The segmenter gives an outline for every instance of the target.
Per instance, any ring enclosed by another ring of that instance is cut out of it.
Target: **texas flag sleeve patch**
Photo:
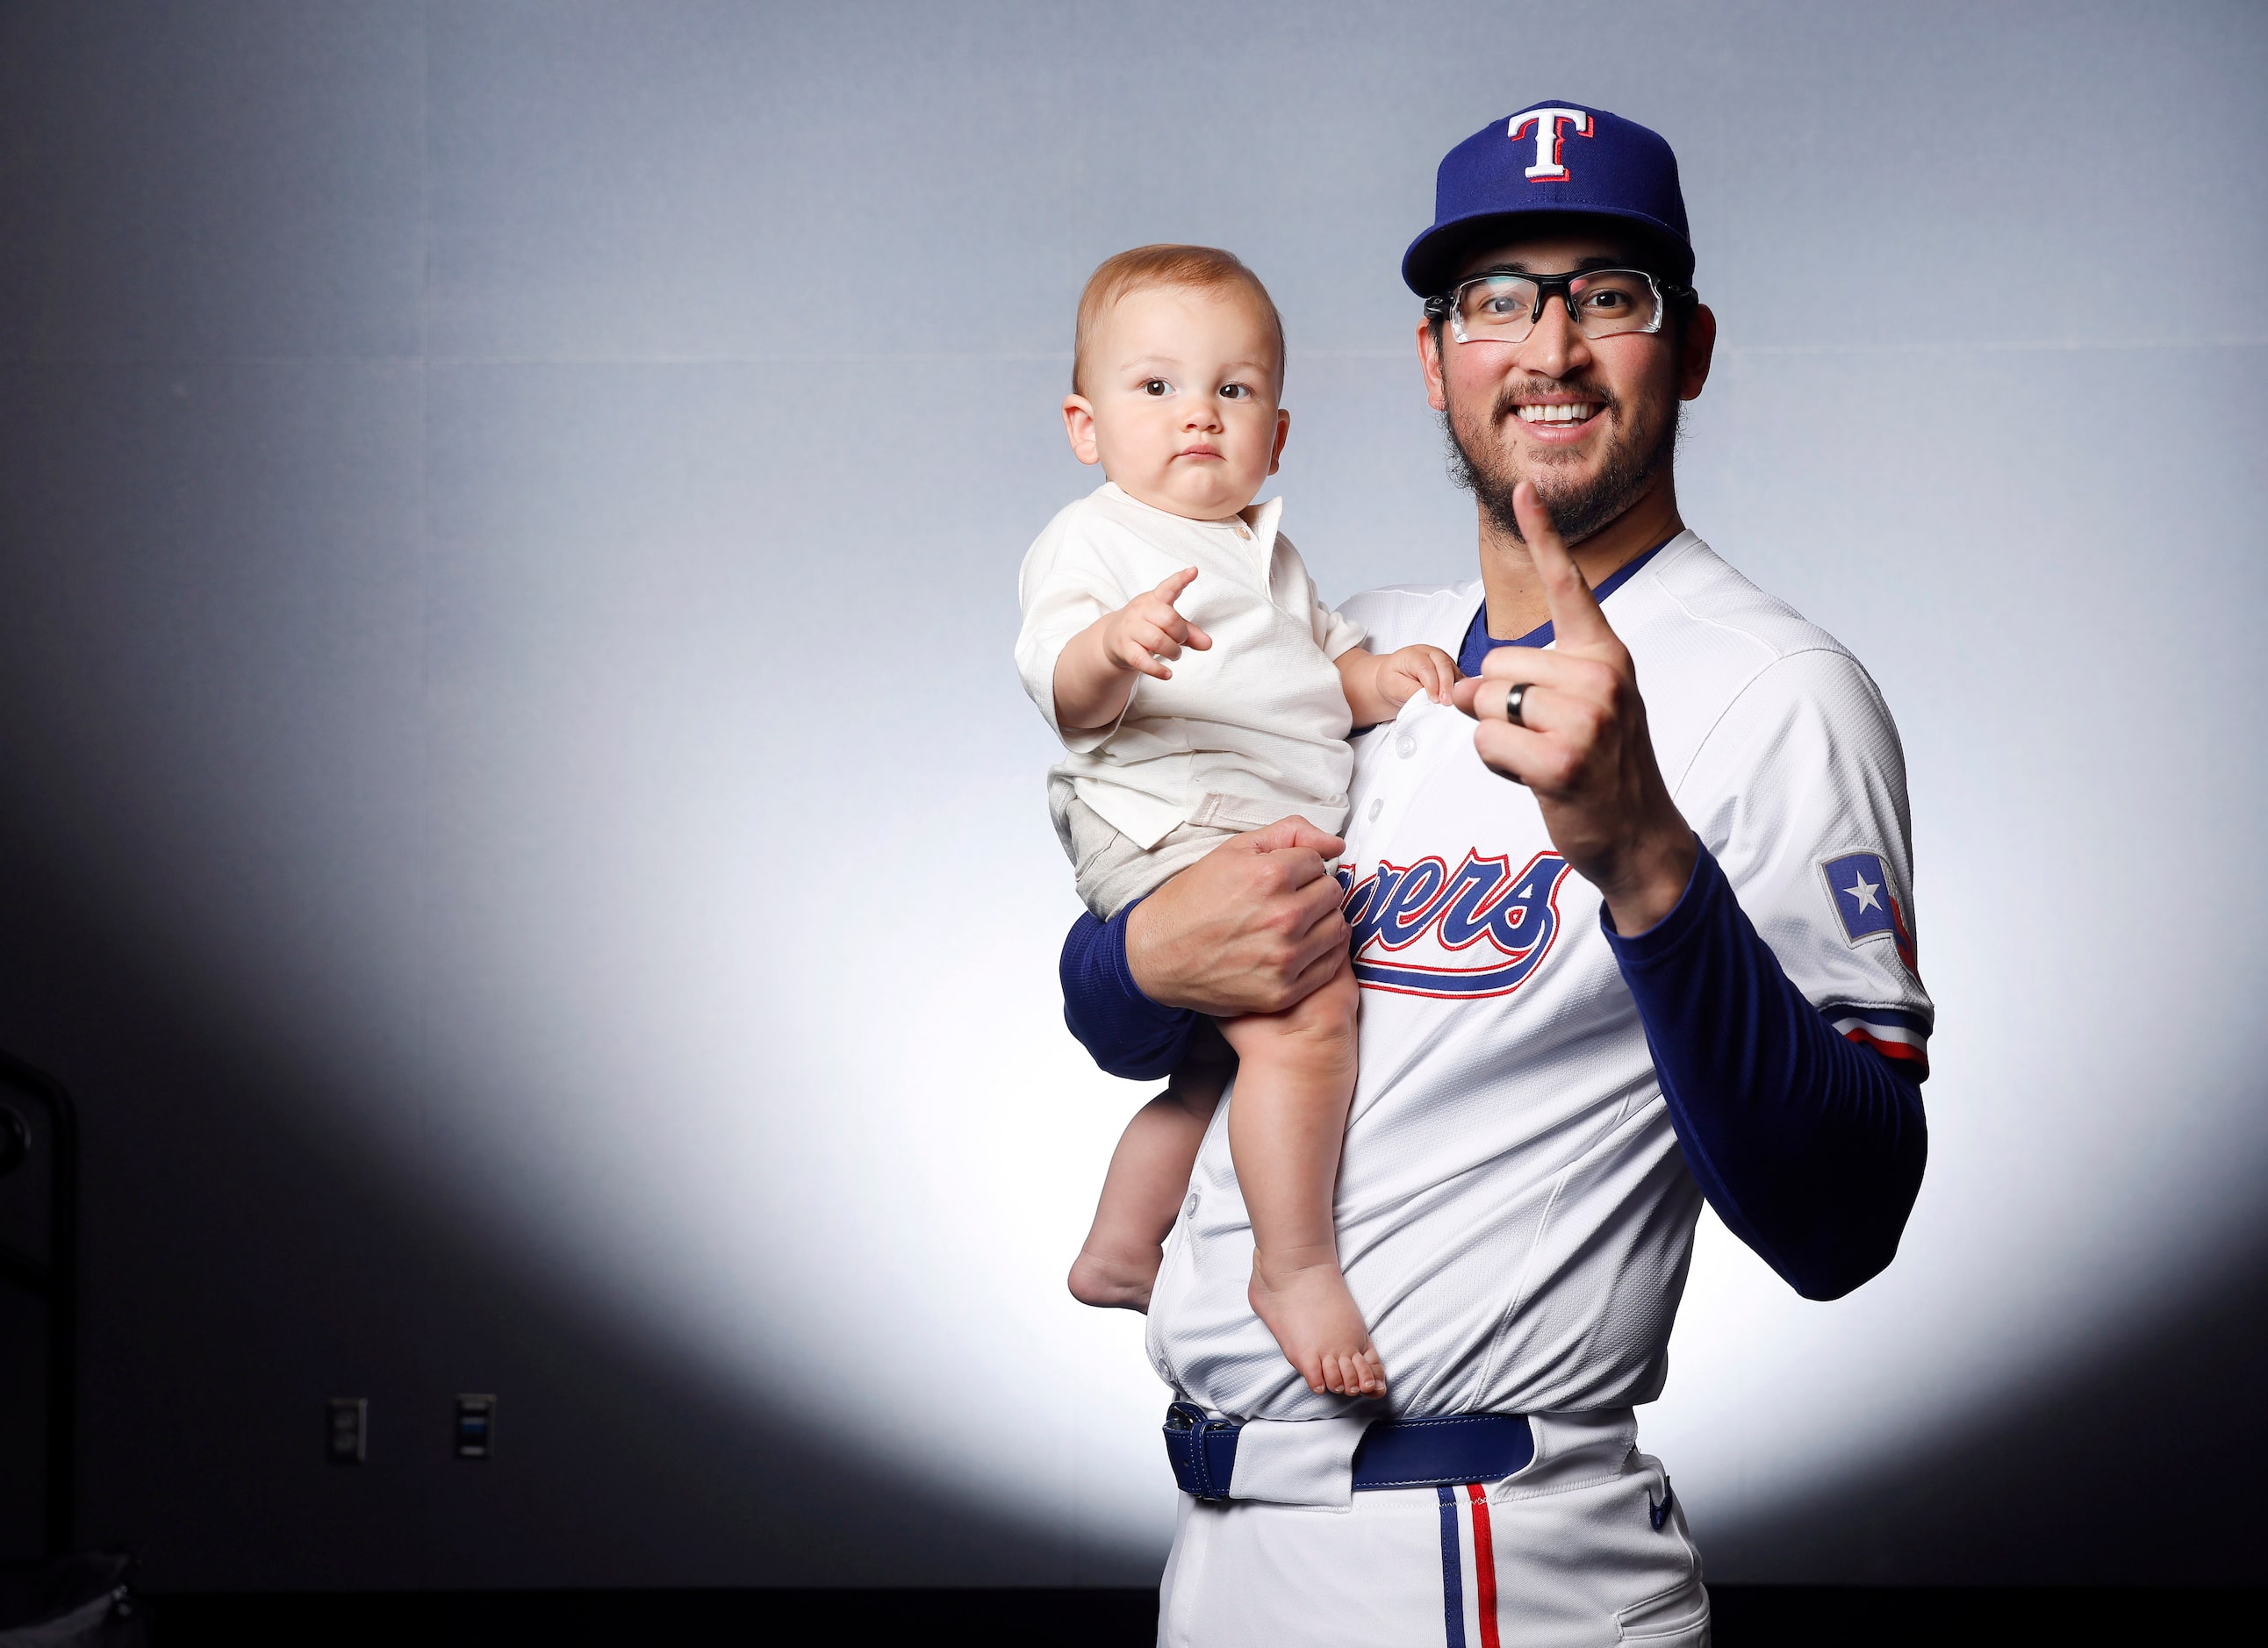
[[[1854,945],[1878,938],[1889,938],[1909,972],[1917,969],[1915,945],[1881,857],[1874,852],[1853,852],[1826,861],[1821,867],[1847,939]]]

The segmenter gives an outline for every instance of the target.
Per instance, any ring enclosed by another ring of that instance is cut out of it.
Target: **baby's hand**
[[[1172,679],[1172,672],[1159,658],[1178,658],[1184,646],[1199,651],[1211,650],[1211,639],[1203,629],[1179,614],[1173,603],[1198,574],[1193,566],[1171,575],[1152,592],[1144,594],[1101,621],[1103,653],[1112,664],[1161,680]]]
[[[1415,692],[1424,690],[1438,703],[1450,703],[1450,689],[1461,675],[1451,656],[1437,647],[1421,644],[1409,646],[1381,657],[1376,688],[1385,701],[1399,707]]]

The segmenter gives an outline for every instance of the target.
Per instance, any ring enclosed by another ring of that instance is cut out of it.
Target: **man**
[[[1932,1008],[1916,974],[1903,759],[1888,711],[1861,666],[1830,637],[1746,583],[1682,524],[1672,474],[1677,405],[1705,387],[1716,327],[1691,291],[1692,255],[1674,157],[1659,136],[1600,109],[1549,103],[1483,129],[1442,161],[1435,223],[1409,248],[1403,277],[1426,302],[1418,362],[1477,508],[1480,580],[1457,588],[1380,590],[1344,607],[1383,649],[1426,641],[1460,657],[1459,710],[1416,698],[1359,741],[1345,846],[1294,820],[1238,838],[1108,925],[1083,920],[1064,947],[1067,1019],[1106,1069],[1143,1078],[1169,1070],[1199,1015],[1278,1011],[1349,966],[1363,988],[1359,1079],[1335,1205],[1343,1268],[1395,1380],[1386,1405],[1314,1394],[1292,1375],[1245,1301],[1250,1235],[1219,1124],[1206,1140],[1151,1302],[1149,1351],[1176,1394],[1167,1448],[1186,1497],[1161,1594],[1161,1644],[1702,1644],[1708,1600],[1668,1475],[1637,1447],[1633,1406],[1658,1396],[1701,1198],[1806,1297],[1838,1297],[1889,1262],[1919,1183],[1926,1146],[1919,1090]]]

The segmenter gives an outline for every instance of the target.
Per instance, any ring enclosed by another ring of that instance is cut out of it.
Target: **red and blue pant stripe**
[[[1471,1526],[1476,1613],[1479,1632],[1478,1648],[1500,1648],[1497,1616],[1496,1581],[1489,1505],[1484,1486],[1470,1482],[1460,1490],[1445,1485],[1438,1487],[1441,1537],[1445,1622],[1447,1648],[1468,1648],[1463,1594],[1462,1522],[1469,1516]]]

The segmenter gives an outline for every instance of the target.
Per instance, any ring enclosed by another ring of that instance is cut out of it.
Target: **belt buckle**
[[[1170,1403],[1163,1430],[1169,1457],[1179,1486],[1202,1502],[1217,1502],[1227,1500],[1227,1484],[1215,1482],[1205,1439],[1211,1435],[1227,1431],[1232,1436],[1241,1427],[1230,1421],[1210,1419],[1203,1409],[1191,1402],[1178,1401]]]

